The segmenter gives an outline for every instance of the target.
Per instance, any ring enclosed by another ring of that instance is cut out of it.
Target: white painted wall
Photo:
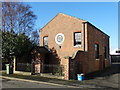
[[[117,53],[115,52],[119,50],[120,52],[120,49],[117,48],[110,52],[110,55],[120,55],[120,53]]]

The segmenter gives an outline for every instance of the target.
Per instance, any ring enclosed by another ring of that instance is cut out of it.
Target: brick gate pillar
[[[65,59],[64,68],[64,78],[65,80],[69,80],[69,58],[67,59]]]

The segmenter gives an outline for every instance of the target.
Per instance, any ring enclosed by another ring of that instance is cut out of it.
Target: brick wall
[[[98,30],[96,29],[98,28],[96,28],[90,24],[87,24],[88,36],[88,49],[89,53],[88,51],[89,55],[88,53],[89,61],[89,65],[88,65],[90,69],[89,68],[89,72],[99,70],[100,68],[99,69],[100,65],[99,67],[101,60],[100,59],[96,60],[95,57],[95,49],[94,45],[97,44],[99,44],[99,55],[101,55],[102,60],[104,60],[105,61],[105,65],[106,67],[109,66],[109,36],[106,35],[102,32]],[[106,46],[107,50],[107,56],[106,61],[104,58],[104,48],[103,50],[104,46]]]
[[[40,46],[43,46],[43,38],[44,36],[48,36],[48,46],[51,50],[53,47],[56,51],[57,55],[58,56],[60,60],[60,64],[64,65],[65,73],[65,79],[69,79],[70,73],[70,62],[71,60],[63,58],[66,56],[70,56],[70,58],[73,54],[74,53],[79,50],[79,51],[74,59],[74,60],[79,62],[82,67],[82,71],[75,71],[78,73],[82,73],[80,72],[87,73],[92,72],[100,69],[100,61],[102,60],[96,60],[95,57],[95,53],[94,44],[97,43],[98,43],[100,47],[99,52],[100,55],[102,55],[101,57],[105,62],[105,65],[106,67],[109,66],[109,37],[107,35],[100,31],[95,28],[95,27],[88,23],[84,24],[82,24],[86,22],[85,21],[63,14],[60,13],[46,25],[40,30]],[[82,46],[80,47],[74,47],[74,32],[81,32],[82,34]],[[55,36],[59,33],[63,33],[65,37],[65,38],[64,42],[60,45],[56,44],[55,40]],[[103,56],[104,54],[103,47],[106,46],[107,48],[107,56],[106,60],[104,60]],[[81,66],[79,67],[78,65],[78,69],[81,70]]]

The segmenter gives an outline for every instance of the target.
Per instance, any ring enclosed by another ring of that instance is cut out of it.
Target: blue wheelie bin
[[[84,74],[82,72],[81,74],[77,74],[77,80],[82,81],[84,80]]]

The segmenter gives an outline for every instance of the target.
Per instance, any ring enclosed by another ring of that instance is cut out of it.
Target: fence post
[[[16,58],[14,56],[13,61],[13,71],[15,74],[16,69],[15,71],[16,67]]]

